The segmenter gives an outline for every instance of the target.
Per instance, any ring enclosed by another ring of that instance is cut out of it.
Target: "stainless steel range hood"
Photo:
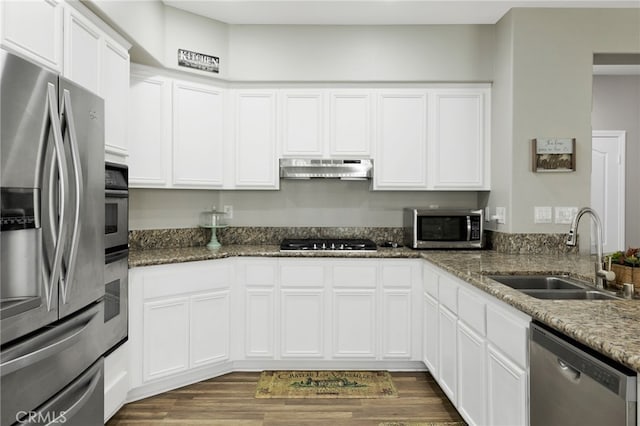
[[[373,165],[372,160],[368,159],[331,160],[327,159],[280,159],[280,177],[287,179],[334,178],[344,180],[365,180],[371,178]]]

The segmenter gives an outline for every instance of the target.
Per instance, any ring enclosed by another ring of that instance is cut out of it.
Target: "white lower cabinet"
[[[486,422],[490,425],[501,426],[528,425],[527,393],[528,385],[527,370],[517,365],[492,346],[488,344],[487,357],[488,376],[487,374],[488,418]]]
[[[470,424],[482,425],[486,424],[485,415],[487,404],[487,396],[485,392],[479,392],[479,390],[486,389],[485,370],[486,359],[485,352],[485,339],[479,335],[461,321],[458,324],[457,346],[458,350],[458,388],[457,397],[458,409],[468,420]]]
[[[376,289],[346,288],[333,289],[332,308],[333,329],[332,356],[336,358],[369,358],[374,359],[376,355]]]
[[[244,356],[248,358],[267,358],[271,359],[275,356],[274,347],[275,303],[274,288],[247,288],[245,295],[245,345]]]
[[[125,342],[114,351],[107,355],[104,360],[104,422],[106,423],[108,419],[114,415],[125,403],[130,386],[129,361],[130,354],[129,347],[129,341]]]
[[[190,366],[195,367],[214,362],[223,361],[229,359],[229,351],[230,329],[229,324],[230,306],[230,295],[229,290],[221,290],[190,297],[189,338]]]
[[[438,321],[439,329],[439,334],[438,346],[439,354],[439,382],[443,390],[454,405],[456,405],[457,395],[457,341],[456,337],[457,319],[455,314],[442,305],[440,305]]]
[[[143,355],[144,375],[144,382],[186,370],[189,364],[189,300],[185,297],[180,297],[144,303],[144,327],[143,331],[144,341]]]
[[[281,290],[281,358],[324,358],[324,289],[311,289],[287,288]]]
[[[527,384],[528,380],[528,330],[530,318],[526,315],[475,288],[469,284],[432,265],[425,267],[423,274],[423,335],[424,361],[438,383],[462,416],[469,425],[490,425],[527,426],[528,422]]]

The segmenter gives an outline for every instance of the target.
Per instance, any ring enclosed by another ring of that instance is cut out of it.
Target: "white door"
[[[592,163],[591,186],[591,207],[596,210],[601,219],[603,226],[603,251],[607,253],[625,249],[625,147],[626,133],[622,131],[592,131]],[[595,238],[592,236],[592,252],[595,252]],[[594,230],[591,235],[595,236]]]

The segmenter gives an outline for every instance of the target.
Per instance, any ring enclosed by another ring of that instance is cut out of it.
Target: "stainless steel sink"
[[[620,298],[614,295],[598,290],[521,290],[523,293],[539,299],[554,299],[552,300],[567,299],[592,300],[615,300]]]
[[[494,280],[510,287],[518,290],[527,295],[540,299],[554,299],[605,300],[622,299],[613,293],[605,290],[596,289],[587,283],[564,276],[554,275],[489,275],[488,277]]]
[[[583,289],[584,285],[567,277],[559,276],[533,275],[496,275],[488,277],[492,279],[515,289]]]

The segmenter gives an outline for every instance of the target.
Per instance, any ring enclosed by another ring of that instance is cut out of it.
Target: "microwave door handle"
[[[47,94],[47,108],[54,147],[54,154],[52,158],[52,165],[49,177],[49,216],[50,230],[54,247],[54,253],[50,273],[45,273],[48,282],[45,286],[48,311],[52,309],[53,290],[61,276],[62,262],[64,251],[67,222],[66,211],[66,194],[68,186],[67,165],[65,157],[60,121],[58,111],[56,86],[49,84]],[[59,192],[55,195],[56,172],[56,167]],[[58,199],[57,209],[54,207]],[[43,267],[44,272],[49,272]]]
[[[471,239],[471,216],[467,215],[466,217],[467,225],[467,241],[470,241]]]
[[[82,171],[75,128],[74,118],[71,101],[70,93],[68,89],[64,89],[61,109],[60,113],[62,125],[66,128],[66,135],[69,141],[71,162],[73,172],[75,191],[75,203],[72,221],[73,225],[71,236],[69,255],[66,267],[67,274],[66,279],[61,281],[61,286],[62,302],[67,303],[70,288],[74,282],[73,278],[77,256],[79,235],[81,224],[81,208],[84,196],[84,191],[82,177]]]

